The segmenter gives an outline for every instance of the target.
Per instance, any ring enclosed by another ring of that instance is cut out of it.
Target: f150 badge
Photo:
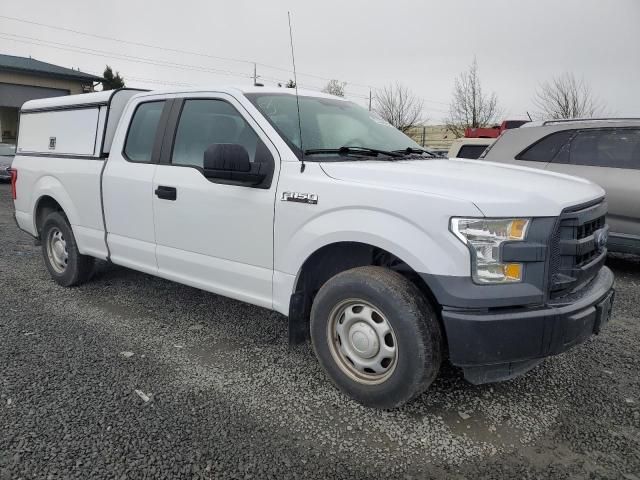
[[[290,192],[283,192],[281,200],[284,201],[312,204],[318,204],[318,195],[310,193]]]

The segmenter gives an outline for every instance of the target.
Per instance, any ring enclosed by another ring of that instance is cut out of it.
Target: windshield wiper
[[[431,152],[425,149],[419,148],[408,147],[405,149],[397,150],[393,150],[393,153],[400,154],[427,154],[433,157],[437,156],[435,155]]]
[[[366,147],[352,146],[343,146],[339,148],[329,149],[309,149],[304,151],[305,155],[323,154],[366,155],[375,157],[379,155],[385,155],[391,157],[401,157],[403,153],[392,151],[388,151]]]

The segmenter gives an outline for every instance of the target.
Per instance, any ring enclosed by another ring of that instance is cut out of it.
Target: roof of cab
[[[296,89],[279,87],[233,86],[207,86],[203,87],[178,88],[158,90],[143,90],[126,88],[117,90],[112,90],[82,94],[31,100],[24,103],[21,109],[22,112],[42,110],[47,110],[80,106],[105,105],[110,101],[112,95],[116,92],[124,90],[139,90],[140,92],[136,97],[142,96],[161,95],[188,93],[218,92],[232,95],[236,94],[255,93],[270,93],[296,95]],[[299,96],[309,96],[342,100],[343,98],[316,91],[302,89],[298,89]]]
[[[212,92],[227,93],[232,95],[237,94],[250,94],[255,93],[278,94],[286,94],[294,96],[296,93],[296,89],[292,88],[272,86],[260,86],[244,85],[238,86],[222,85],[208,85],[210,86],[191,87],[153,90],[144,92],[141,96],[153,95]],[[299,88],[297,91],[300,96],[309,96],[341,100],[345,100],[344,98],[313,90]]]

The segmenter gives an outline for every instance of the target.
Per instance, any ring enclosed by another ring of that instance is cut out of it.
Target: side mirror
[[[263,181],[266,176],[266,172],[261,172],[263,165],[249,162],[249,155],[246,149],[242,145],[234,144],[211,144],[204,153],[203,166],[204,176],[207,178],[213,178],[252,185],[256,185]]]

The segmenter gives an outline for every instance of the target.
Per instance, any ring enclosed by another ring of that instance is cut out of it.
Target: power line
[[[0,15],[0,17],[5,19],[53,29],[100,39],[122,43],[174,52],[174,53],[189,54],[221,60],[252,64],[252,61],[228,57],[218,56],[196,52],[166,47],[162,47],[150,44],[139,42],[124,40],[113,37],[105,36],[58,26],[33,21],[4,15]]]
[[[187,70],[252,79],[253,75],[246,73],[202,67],[188,64],[177,63],[145,57],[140,57],[95,49],[57,42],[49,41],[21,35],[0,32],[0,38],[11,41],[61,50],[88,55],[96,55],[128,62],[141,63],[180,70]],[[180,86],[195,86],[194,84],[181,82],[175,82],[152,79],[146,79],[127,75],[128,78],[154,84]],[[356,98],[364,100],[368,100],[369,96],[346,91],[346,98]],[[322,87],[305,83],[301,85],[306,89],[321,92]],[[274,81],[278,83],[285,83],[283,79],[274,77],[262,76],[261,78]],[[444,112],[443,110],[430,107],[429,110]]]
[[[189,70],[220,75],[233,76],[242,78],[253,79],[255,75],[234,71],[174,62],[150,57],[143,57],[96,49],[32,37],[10,33],[0,32],[0,38],[16,42],[40,46],[89,55],[98,55],[104,57],[126,61],[182,70]],[[370,101],[370,95],[366,95],[349,92],[345,92],[348,98],[357,98]],[[193,86],[193,84],[149,80],[149,83],[155,83],[180,86]],[[286,80],[276,77],[261,75],[261,78],[283,84]],[[305,82],[303,87],[310,90],[321,91],[323,87],[312,85]],[[444,113],[448,111],[434,107],[429,107],[428,110]],[[109,37],[103,37],[98,35],[86,34],[99,38],[112,39]],[[48,27],[48,25],[25,21],[25,22]],[[445,103],[422,99],[426,102],[437,103]],[[214,58],[226,58],[207,55],[202,55]],[[380,90],[374,87],[366,87],[372,90]],[[0,14],[0,18],[11,18]],[[76,31],[59,27],[63,30]],[[147,46],[147,44],[138,44],[142,46]],[[122,41],[124,43],[137,43]],[[257,62],[247,62],[257,64]],[[167,49],[171,51],[176,49]]]
[[[188,64],[178,63],[147,57],[141,57],[96,49],[69,44],[9,33],[0,32],[0,38],[12,41],[51,48],[78,53],[90,55],[97,55],[109,58],[164,67],[173,68],[181,70],[190,70],[244,78],[253,78],[253,75],[235,71],[216,69]],[[278,83],[285,83],[284,79],[275,77],[265,76],[260,77]],[[306,84],[301,84],[307,89],[321,91],[322,87]],[[369,98],[364,95],[353,93],[348,93],[349,97],[354,97],[364,99]]]
[[[148,43],[125,40],[117,38],[68,28],[5,15],[0,15],[0,18],[4,19],[57,30],[104,40],[127,44],[169,52],[192,55],[201,57],[227,61],[245,64],[255,65],[288,73],[292,73],[291,69],[279,66],[243,59],[215,55],[199,52],[156,45]],[[370,85],[347,81],[348,85],[374,90],[380,90],[380,88]],[[332,79],[330,78],[308,73],[298,72],[298,75],[328,81]],[[427,103],[448,105],[448,103],[434,100],[422,99]],[[269,79],[279,82],[284,80],[271,77],[261,76],[262,78]],[[368,95],[352,95],[350,96],[358,96],[358,98],[368,99]],[[240,75],[244,78],[246,74]]]
[[[106,36],[58,26],[33,21],[5,15],[0,15],[0,18],[53,29],[90,37],[148,48],[161,50],[176,53],[193,55],[208,58],[247,64],[255,64],[264,67],[288,73],[293,73],[290,69],[278,66],[242,59],[207,54],[193,51],[155,45],[147,43],[125,40],[114,37]],[[324,77],[318,75],[299,72],[299,75],[306,76],[328,81],[332,79]],[[360,86],[366,88],[373,88],[369,85],[359,84],[352,82],[348,82],[355,86]]]
[[[0,32],[0,36],[3,36],[7,40],[59,49],[79,53],[104,56],[103,57],[153,65],[174,68],[191,70],[224,75],[252,78],[249,74],[228,70],[224,70],[198,66],[155,59],[147,57],[141,57],[113,52],[106,51],[46,40],[20,35]]]

